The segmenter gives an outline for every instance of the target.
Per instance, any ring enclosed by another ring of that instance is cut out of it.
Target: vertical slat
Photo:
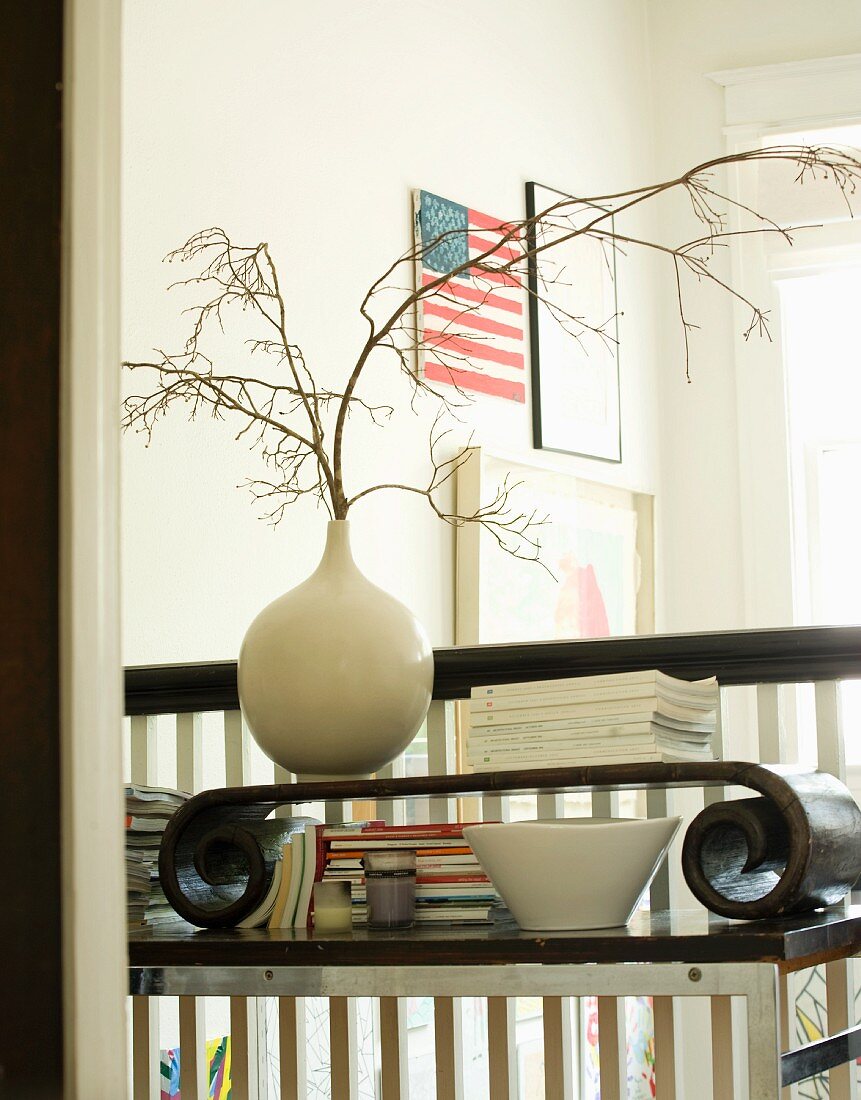
[[[757,684],[757,714],[760,761],[764,763],[786,763],[786,735],[781,712],[780,684]]]
[[[599,1068],[601,1100],[618,1100],[627,1095],[626,1030],[623,998],[599,997],[597,998],[598,1016]]]
[[[188,1100],[206,1100],[209,1094],[203,1011],[203,1001],[191,996],[180,996],[179,1002],[180,1066],[182,1095]]]
[[[135,996],[132,1000],[132,1044],[133,1100],[160,1100],[160,1059],[158,1013],[158,998]]]
[[[131,716],[131,779],[134,784],[157,785],[158,781],[157,750],[157,716]]]
[[[434,1000],[434,1031],[436,1074],[436,1100],[463,1100],[464,1092],[462,1050],[462,1008],[460,999],[439,997]]]
[[[177,785],[180,790],[190,793],[197,793],[203,789],[202,732],[202,716],[199,712],[176,715],[176,737]]]
[[[355,1001],[349,998],[333,997],[329,999],[330,1047],[331,1069],[331,1100],[355,1100],[358,1088],[358,1021]],[[324,806],[326,824],[339,824],[349,818],[351,802],[326,802]]]
[[[715,731],[712,741],[712,749],[715,760],[723,760],[727,757],[726,735],[726,720],[727,708],[725,690],[721,689],[719,693],[719,700],[716,715]],[[727,792],[725,787],[707,787],[703,793],[705,806],[725,800]]]
[[[781,684],[758,684],[756,688],[758,740],[760,761],[764,763],[788,763],[788,739],[784,720]],[[785,1051],[791,1046],[791,1022],[795,1015],[794,986],[790,976],[781,975],[779,982],[779,1019],[781,1050]],[[798,1095],[798,1085],[781,1089],[782,1100],[790,1100]]]
[[[502,822],[510,820],[510,801],[508,797],[496,794],[484,794],[481,800],[481,808],[482,820],[486,822]]]
[[[205,1047],[204,1004],[202,999],[184,996],[179,998],[180,1045],[181,1057],[181,1086],[183,1093],[188,1093],[189,1100],[205,1100],[208,1095],[208,1078]],[[176,715],[176,740],[177,786],[180,790],[190,793],[196,793],[203,789],[203,753],[202,716],[199,712]]]
[[[545,1083],[545,1095],[563,1100],[573,1100],[575,1093],[572,1035],[572,999],[565,997],[544,997],[542,1004]],[[542,820],[561,818],[565,815],[564,796],[551,794],[537,796],[537,816]]]
[[[231,1079],[231,1100],[258,1100],[259,1085],[258,1062],[259,1057],[258,1044],[257,1008],[255,998],[230,997]]]
[[[781,1053],[790,1050],[795,1044],[793,1040],[793,1026],[795,1018],[795,1001],[793,981],[793,975],[781,974],[778,981],[779,999],[778,1011],[779,1019],[780,1047]],[[782,1100],[793,1100],[799,1096],[798,1083],[780,1089]]]
[[[711,1036],[713,1087],[713,1100],[732,1100],[736,1095],[734,1079],[733,1046],[735,1039],[733,1028],[732,997],[728,996],[711,997]]]
[[[376,812],[378,816],[391,825],[400,825],[405,823],[405,808],[402,800],[378,800]],[[382,768],[377,774],[379,779],[403,778],[405,771],[404,758],[402,754],[394,761]]]
[[[655,1082],[657,1095],[663,1100],[675,1100],[676,1094],[675,1031],[675,1022],[674,1001],[672,997],[654,997],[653,1002],[653,1016],[655,1055]]]
[[[650,888],[650,907],[652,911],[659,911],[671,909],[671,898],[669,868],[669,859],[666,859],[654,879]],[[648,789],[646,795],[647,817],[652,818],[667,817],[671,812],[671,793],[664,789]]]
[[[744,1048],[743,1037],[738,1034],[733,1007],[733,998],[724,995],[710,998],[713,1100],[730,1100],[741,1092],[736,1080],[735,1061],[735,1050]],[[716,716],[716,727],[713,739],[713,755],[717,761],[727,758],[727,741],[726,718],[727,711],[725,690],[721,690]],[[704,805],[708,806],[727,799],[728,792],[725,787],[710,787],[703,790]]]
[[[487,997],[488,1038],[489,1094],[494,1100],[515,1100],[517,1093],[516,1041],[515,1030],[515,1000],[503,997]]]
[[[277,784],[288,784],[293,783],[295,778],[292,773],[276,764],[274,767],[274,782]],[[294,812],[294,807],[290,804],[285,804],[276,808],[274,816],[278,818],[288,818],[293,816]]]
[[[564,817],[564,796],[555,794],[539,794],[537,797],[537,818],[544,820],[552,820]]]
[[[838,683],[834,681],[823,681],[815,684],[815,708],[818,767],[820,771],[828,772],[842,781],[846,781],[845,746]]]
[[[461,1000],[447,997],[434,999],[434,1036],[437,1100],[463,1100],[462,1031]],[[455,774],[457,770],[456,749],[455,706],[454,702],[433,700],[427,719],[428,773],[432,775]],[[432,824],[457,821],[457,803],[455,799],[433,798],[429,800],[429,819]]]
[[[545,1096],[560,1100],[572,1100],[575,1095],[573,1049],[571,1023],[571,999],[566,997],[543,997],[543,1034],[545,1077]]]
[[[824,681],[815,684],[815,703],[818,768],[846,782],[845,746],[838,682]],[[855,1025],[855,989],[853,963],[850,959],[825,964],[827,1022],[829,1035]],[[857,1100],[859,1089],[854,1065],[848,1064],[829,1071],[829,1100]]]
[[[324,803],[324,820],[327,825],[334,825],[341,824],[350,820],[351,816],[352,804],[350,801],[328,801]]]
[[[655,1051],[655,1079],[658,1095],[664,1100],[674,1100],[676,1094],[675,1029],[675,1005],[672,997],[654,997],[652,1002]],[[652,911],[669,910],[672,906],[669,860],[665,860],[650,888],[650,906]],[[666,817],[672,812],[671,793],[664,789],[647,790],[647,817],[652,818]]]
[[[349,998],[331,997],[329,1003],[330,1049],[331,1071],[331,1100],[356,1100],[358,1093],[358,1051],[356,1039],[357,1031],[357,1017],[355,1001]]]
[[[618,817],[620,813],[620,797],[618,792],[612,791],[605,792],[595,792],[592,796],[592,815],[596,817]]]
[[[133,1100],[160,1100],[159,998],[132,997],[132,1042]],[[153,716],[132,716],[131,721],[131,779],[133,783],[154,785],[158,782],[157,759],[157,718]]]
[[[241,711],[225,711],[224,716],[224,735],[225,773],[227,786],[240,786],[244,785],[248,767],[246,736]]]
[[[257,1100],[262,1084],[265,1088],[266,1041],[266,1023],[262,1003],[256,998],[230,997],[230,1012],[232,1100]],[[249,771],[248,732],[240,711],[234,710],[223,713],[223,728],[226,784],[230,786],[245,786]]]
[[[409,1093],[408,1060],[406,1015],[406,1002],[403,998],[389,997],[381,997],[379,1001],[382,1100],[407,1100]]]
[[[490,1096],[497,1100],[515,1100],[517,1089],[515,1022],[516,1004],[514,1000],[502,997],[488,997],[487,1002],[489,1086]],[[510,800],[504,796],[489,794],[482,797],[482,820],[487,821],[505,821],[510,819]]]
[[[304,1100],[307,1086],[306,1063],[306,1019],[304,998],[282,997],[279,1000],[279,1049],[280,1071],[280,1100]]]
[[[428,754],[428,775],[447,775],[456,773],[456,740],[454,703],[450,701],[434,700],[431,704],[426,723]],[[454,799],[432,798],[429,801],[429,817],[431,822],[456,821],[456,803]]]
[[[616,1100],[625,1093],[627,1085],[627,1062],[625,1004],[625,998],[598,997],[599,1061],[600,1087],[601,1100]],[[597,792],[592,795],[592,814],[596,817],[618,817],[620,812],[620,801],[618,792]]]
[[[855,1025],[854,979],[852,960],[848,959],[825,964],[827,1022],[829,1034],[834,1034]],[[859,1092],[855,1063],[847,1063],[829,1071],[829,1100],[857,1100]]]

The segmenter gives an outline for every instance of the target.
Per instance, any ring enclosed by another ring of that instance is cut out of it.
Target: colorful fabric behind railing
[[[206,1044],[206,1056],[208,1067],[208,1100],[231,1100],[230,1058],[230,1037],[226,1036],[209,1040]],[[181,1100],[181,1055],[180,1048],[161,1050],[161,1100]]]
[[[654,1028],[651,997],[630,997],[626,999],[627,1067],[627,1100],[652,1100],[656,1094],[654,1036]],[[584,1100],[600,1100],[599,1043],[597,999],[592,996],[582,999],[583,1023],[583,1047]]]

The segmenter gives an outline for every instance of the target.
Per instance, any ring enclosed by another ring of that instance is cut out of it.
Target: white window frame
[[[735,341],[735,368],[740,474],[739,495],[743,542],[742,550],[746,621],[757,626],[788,624],[797,620],[793,557],[792,490],[788,460],[788,409],[780,333],[775,325],[772,341],[743,339],[744,320],[740,305]],[[758,145],[766,136],[861,123],[861,53],[839,57],[710,73],[710,78],[724,89],[727,152],[736,152]],[[733,252],[732,273],[735,285],[743,287],[747,296],[777,316],[775,290],[770,277],[775,265],[766,262],[763,239],[748,235]],[[774,261],[785,265],[784,276],[792,263],[809,273],[816,265],[831,260],[832,228],[817,231],[816,251],[797,246],[790,261]],[[732,171],[728,184],[730,197],[742,196],[739,171]]]
[[[795,581],[793,495],[789,456],[789,412],[780,327],[774,326],[773,342],[743,339],[744,320],[738,307],[734,362],[736,390],[740,479],[739,492],[746,622],[761,626],[794,623],[801,617]],[[757,146],[766,137],[861,123],[861,53],[821,59],[714,72],[709,77],[724,90],[726,147],[730,153]],[[846,244],[846,224],[826,226],[817,231],[815,247],[796,247],[790,255],[766,256],[762,237],[742,237],[732,256],[732,278],[750,299],[777,316],[777,297],[773,279],[813,273],[842,261],[857,264],[861,250],[861,223],[849,233],[858,240]],[[861,766],[849,767],[847,780],[857,799],[861,800]],[[738,170],[732,171],[728,182],[730,198],[743,195]],[[730,228],[738,228],[738,221],[732,218]]]

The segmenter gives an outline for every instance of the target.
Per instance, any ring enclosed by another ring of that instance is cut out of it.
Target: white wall
[[[410,188],[419,186],[503,217],[523,215],[523,182],[531,178],[561,189],[603,191],[649,181],[653,174],[650,89],[643,0],[612,0],[599,6],[583,0],[544,0],[538,7],[515,0],[420,0],[343,0],[325,5],[286,0],[259,0],[241,5],[217,0],[124,0],[123,355],[145,359],[154,345],[176,349],[185,336],[177,298],[164,292],[176,270],[161,266],[161,257],[199,228],[219,223],[240,241],[268,240],[287,279],[291,322],[311,364],[332,377],[348,368],[363,334],[356,310],[362,291],[410,241]],[[325,516],[300,506],[274,531],[255,519],[254,505],[237,483],[260,472],[259,462],[224,426],[201,421],[189,427],[179,410],[160,425],[149,450],[135,435],[124,438],[124,657],[130,663],[235,657],[244,629],[259,608],[310,572],[321,549]],[[418,500],[378,495],[353,513],[357,561],[371,577],[414,608],[437,645],[453,641],[453,534]],[[657,475],[653,290],[641,264],[621,266],[624,464],[568,461],[583,476],[652,491]],[[383,430],[353,427],[347,458],[355,485],[374,474],[425,483],[428,418],[406,415]],[[530,410],[485,397],[470,414],[480,442],[499,451],[527,456],[531,448]],[[381,363],[378,393],[404,395],[393,370]]]
[[[791,596],[761,601],[744,589],[743,553],[754,556],[757,548],[744,544],[739,505],[745,482],[762,475],[757,469],[740,469],[733,342],[742,318],[733,318],[729,301],[713,293],[694,294],[694,320],[704,327],[694,338],[691,386],[676,369],[660,371],[662,420],[661,444],[662,466],[659,491],[664,579],[659,618],[667,631],[790,625]],[[653,65],[658,171],[669,175],[724,151],[724,91],[705,75],[713,71],[853,53],[861,49],[861,8],[851,0],[836,0],[814,5],[801,0],[764,0],[754,5],[737,0],[649,0],[648,9]],[[680,342],[674,306],[669,299],[664,306],[665,357],[674,363]],[[689,227],[676,215],[667,218],[662,228],[673,238]]]

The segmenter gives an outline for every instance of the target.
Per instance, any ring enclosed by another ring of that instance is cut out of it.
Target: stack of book
[[[498,902],[498,896],[464,838],[462,824],[446,824],[407,826],[387,826],[380,820],[332,826],[309,823],[285,842],[280,868],[275,870],[279,885],[270,888],[268,927],[297,928],[311,927],[313,922],[313,883],[325,879],[340,879],[350,883],[353,907],[353,923],[359,925],[366,921],[367,913],[362,860],[369,850],[390,849],[413,849],[416,853],[417,867],[416,890],[416,923],[490,923],[490,909]],[[248,928],[266,922],[262,915],[269,901],[265,899],[258,911],[241,923]]]
[[[158,876],[158,852],[164,830],[171,816],[189,796],[174,789],[130,784],[125,786],[126,814],[125,822],[127,895],[127,922],[129,928],[178,919],[160,887]]]
[[[693,681],[680,680],[656,670],[624,673],[472,688],[469,710],[468,760],[476,771],[648,761],[712,760],[712,744],[720,692],[715,678]]]

